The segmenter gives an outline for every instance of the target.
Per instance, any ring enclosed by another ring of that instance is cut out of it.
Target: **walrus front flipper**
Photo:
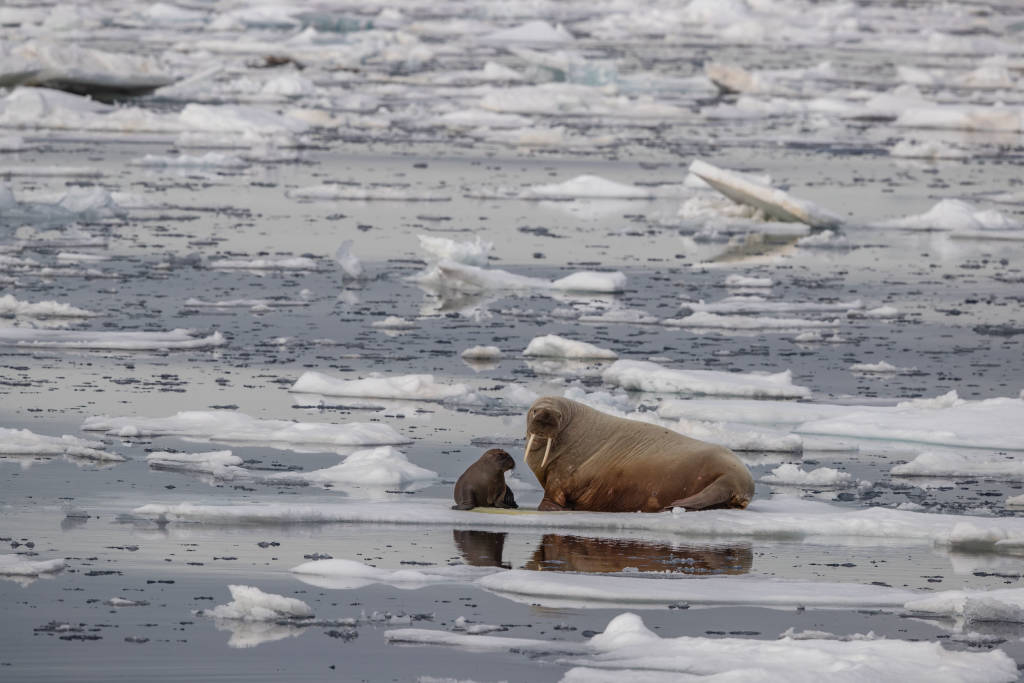
[[[678,507],[690,510],[702,510],[716,508],[745,508],[750,500],[737,498],[735,488],[729,483],[719,478],[697,493],[686,498],[673,501],[666,506],[664,510]]]
[[[502,499],[495,502],[494,506],[500,508],[507,508],[516,509],[519,507],[515,500],[513,492],[507,485]]]
[[[451,509],[456,510],[468,510],[472,509],[476,506],[471,502],[460,502],[459,504],[453,505]]]

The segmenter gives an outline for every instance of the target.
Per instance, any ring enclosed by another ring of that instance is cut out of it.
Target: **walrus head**
[[[502,449],[490,449],[484,453],[482,457],[486,459],[502,472],[514,469],[515,465],[515,461],[509,453]]]
[[[546,446],[541,465],[541,470],[547,465],[552,443],[567,423],[568,418],[567,407],[564,400],[557,397],[542,397],[534,402],[530,408],[527,417],[527,429],[528,439],[524,456],[524,461],[528,458],[534,439],[539,437],[546,440]]]

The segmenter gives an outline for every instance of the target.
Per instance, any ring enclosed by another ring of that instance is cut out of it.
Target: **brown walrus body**
[[[745,508],[754,494],[754,482],[747,468],[732,451],[721,446],[700,441],[656,425],[612,416],[571,400],[558,397],[543,397],[533,403],[527,415],[527,444],[525,460],[545,490],[539,510],[581,510],[615,512],[656,512],[675,507],[690,509],[727,508]]]
[[[457,480],[454,491],[455,504],[452,509],[465,510],[480,506],[507,508],[517,508],[513,493],[506,485],[504,472],[514,468],[516,462],[506,451],[499,449],[490,449],[471,465],[466,470]]]

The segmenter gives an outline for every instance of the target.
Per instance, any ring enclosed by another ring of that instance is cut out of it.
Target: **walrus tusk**
[[[530,432],[528,441],[525,449],[524,458],[524,463],[526,463],[535,435]]]
[[[552,438],[548,437],[544,455],[541,466],[542,470],[546,466],[546,462],[547,462],[551,446]]]

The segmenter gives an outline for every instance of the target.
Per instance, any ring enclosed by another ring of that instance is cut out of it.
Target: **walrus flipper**
[[[737,498],[734,487],[723,479],[719,478],[697,493],[686,498],[673,501],[663,509],[667,510],[677,507],[689,510],[702,510],[716,508],[745,508],[750,501],[745,499],[741,500]]]
[[[516,503],[512,489],[506,486],[504,494],[502,498],[494,503],[494,506],[500,508],[505,508],[518,509],[518,504]]]
[[[456,510],[468,510],[472,509],[477,506],[472,502],[467,502],[463,501],[453,505],[451,509]]]

